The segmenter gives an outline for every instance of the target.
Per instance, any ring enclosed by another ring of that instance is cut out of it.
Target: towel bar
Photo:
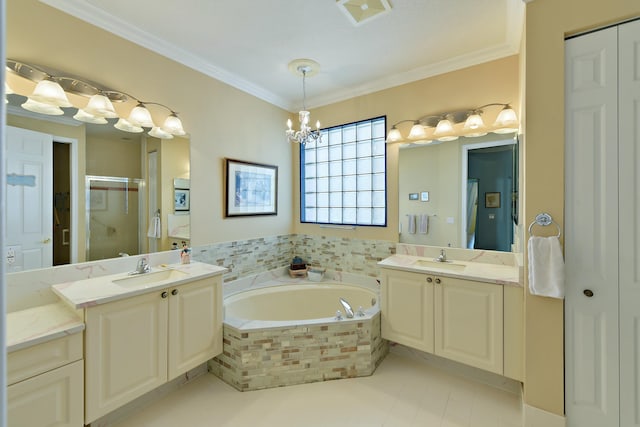
[[[528,230],[530,236],[533,236],[532,229],[534,225],[547,226],[553,224],[557,227],[558,231],[557,237],[559,238],[561,235],[561,230],[559,225],[553,221],[552,216],[547,213],[541,213],[536,216],[534,221],[529,225]]]

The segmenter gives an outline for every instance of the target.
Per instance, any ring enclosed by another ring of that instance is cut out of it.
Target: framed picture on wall
[[[225,217],[265,215],[277,215],[277,189],[278,167],[274,166],[231,159],[226,159],[226,202]]]
[[[184,189],[174,188],[174,209],[176,212],[183,211],[190,211],[190,189]]]
[[[500,196],[500,192],[486,192],[485,195],[485,208],[500,208],[501,204]]]

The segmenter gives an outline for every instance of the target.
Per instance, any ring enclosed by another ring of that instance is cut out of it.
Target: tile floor
[[[520,396],[435,368],[423,361],[392,350],[373,375],[369,377],[322,382],[241,393],[210,374],[202,375],[179,389],[150,404],[118,423],[116,427],[209,427],[256,427],[263,426],[292,427],[326,427],[331,426],[372,427],[522,427]]]

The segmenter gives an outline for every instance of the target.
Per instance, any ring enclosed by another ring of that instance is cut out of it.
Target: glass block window
[[[379,117],[320,130],[323,138],[321,142],[304,144],[300,149],[301,203],[301,222],[306,223],[371,226],[386,226],[386,147],[385,143],[386,117]]]

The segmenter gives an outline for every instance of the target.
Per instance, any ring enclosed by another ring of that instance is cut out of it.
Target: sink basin
[[[146,285],[172,280],[178,280],[186,277],[189,274],[178,270],[162,270],[158,271],[128,276],[120,279],[113,280],[113,283],[121,286],[132,287]]]
[[[413,264],[416,266],[430,268],[434,268],[443,270],[458,271],[464,270],[466,267],[466,265],[456,263],[451,261],[439,262],[432,260],[428,260],[420,259]]]

